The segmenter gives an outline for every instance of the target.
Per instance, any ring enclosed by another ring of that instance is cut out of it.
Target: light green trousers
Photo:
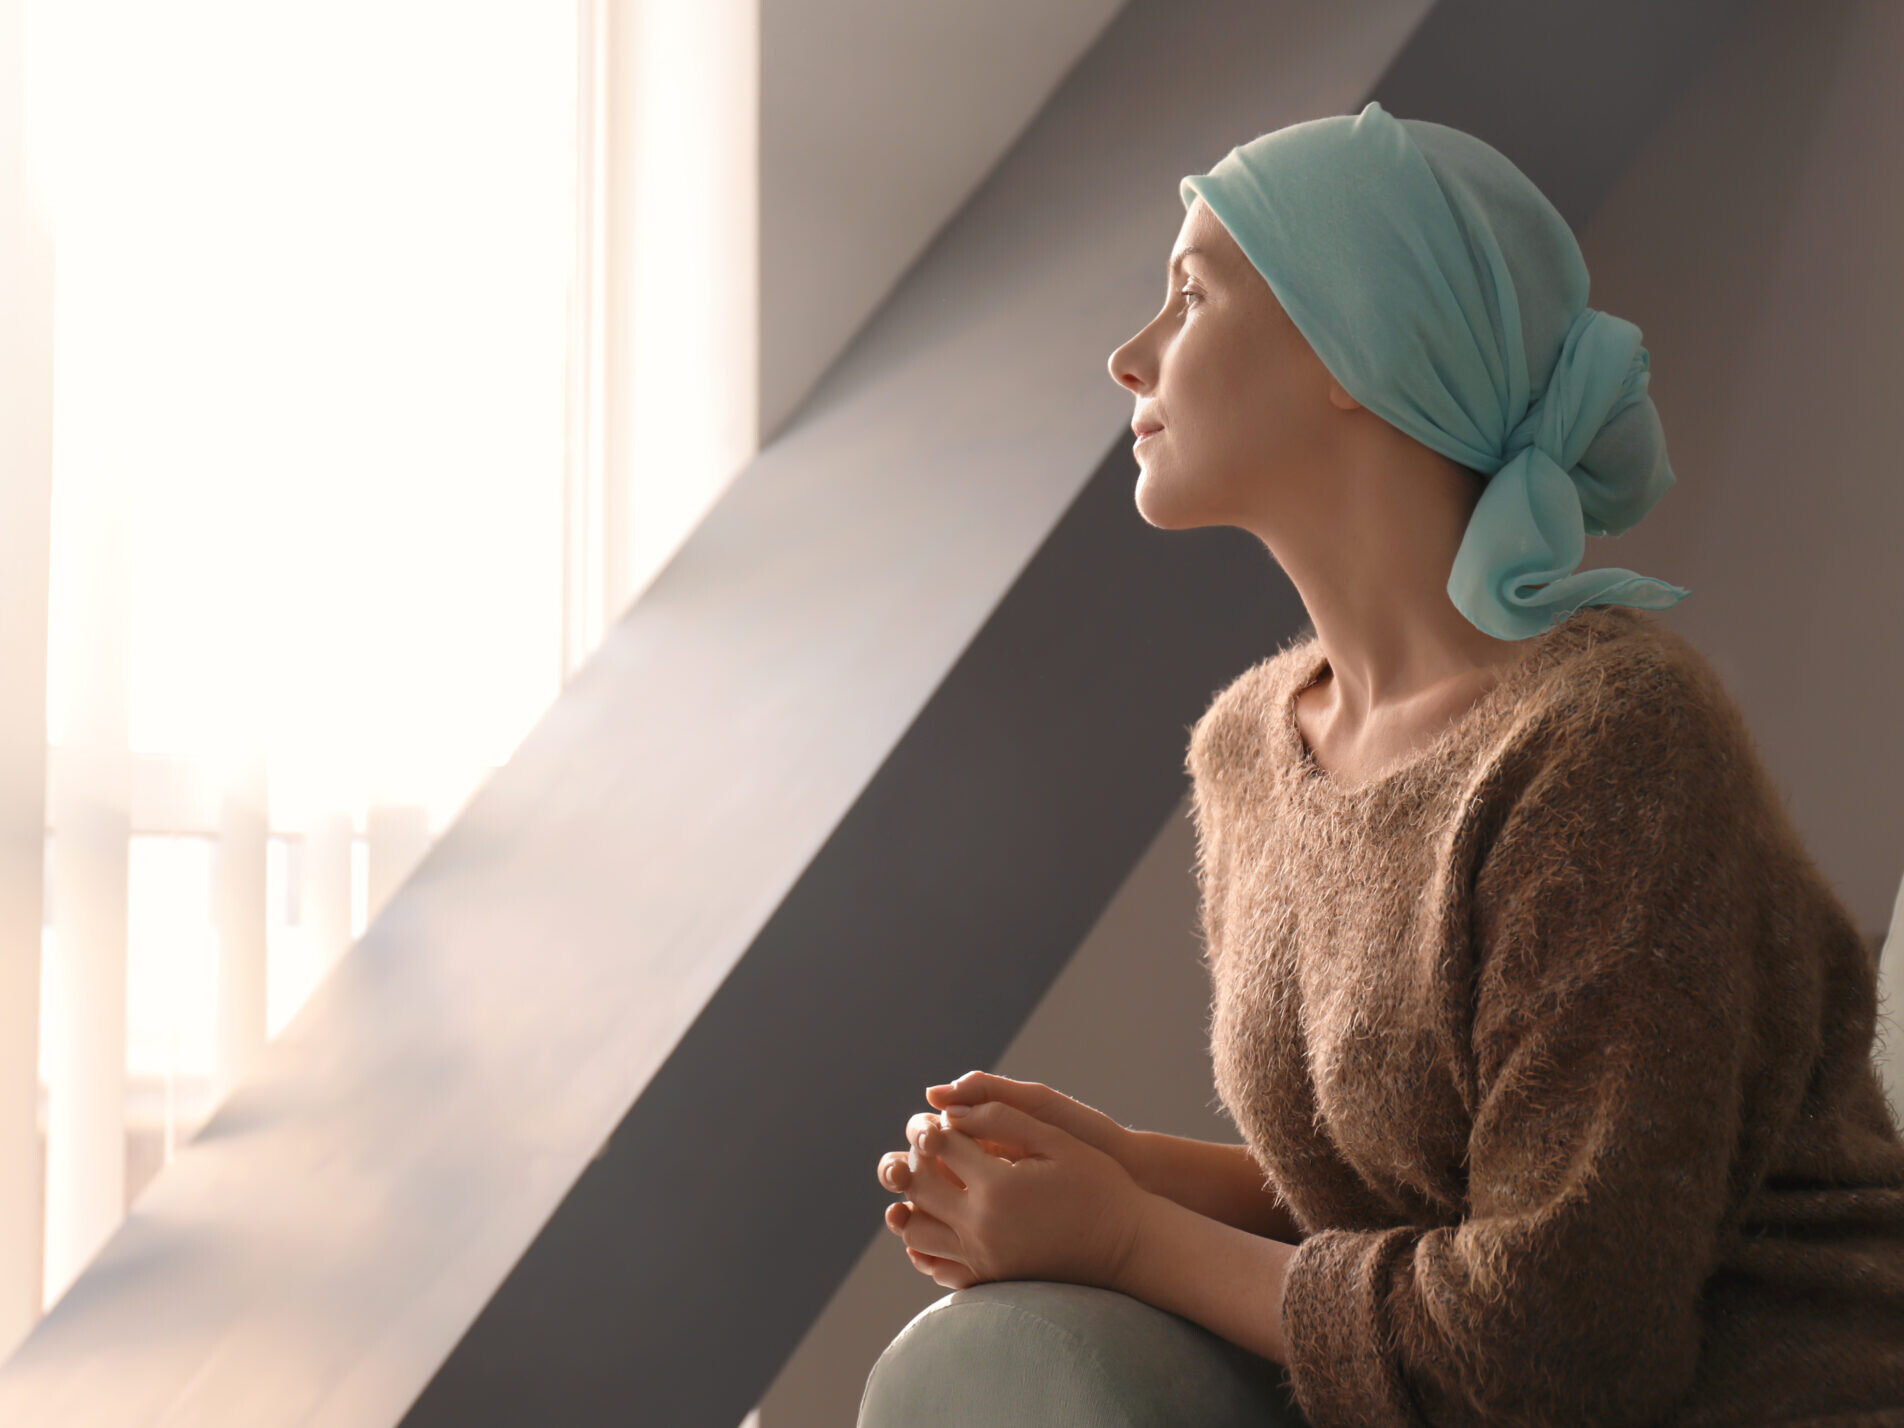
[[[1115,1291],[1070,1283],[1021,1280],[990,1282],[952,1292],[928,1306],[910,1321],[874,1363],[863,1392],[856,1428],[1246,1428],[1305,1428],[1282,1367],[1174,1314]]]

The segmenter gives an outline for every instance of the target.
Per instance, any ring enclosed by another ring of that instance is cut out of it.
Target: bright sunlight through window
[[[295,829],[306,809],[362,809],[378,799],[428,808],[434,836],[558,694],[562,624],[564,374],[572,249],[577,42],[575,6],[534,0],[334,0],[324,5],[257,4],[254,0],[39,0],[32,12],[34,98],[56,237],[53,561],[108,499],[125,515],[131,620],[127,685],[131,751],[215,762],[238,747],[268,751],[271,829]],[[134,843],[126,1064],[135,1086],[208,1066],[216,934],[208,922],[209,843],[180,835]],[[273,838],[271,1031],[294,1012],[311,985],[283,842]],[[66,672],[87,634],[55,598],[50,629],[48,739],[62,742]]]
[[[55,137],[48,161],[57,226],[55,478],[109,466],[123,490],[132,542],[131,742],[134,750],[210,753],[257,722],[270,744],[274,790],[295,770],[359,775],[381,794],[412,793],[421,768],[452,776],[502,762],[557,692],[561,581],[561,466],[575,54],[572,7],[437,0],[337,0],[324,6],[263,6],[226,0],[43,0]],[[62,724],[55,677],[48,718],[55,744]]]

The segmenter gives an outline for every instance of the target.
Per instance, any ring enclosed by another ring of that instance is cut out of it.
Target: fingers
[[[967,1287],[979,1281],[968,1266],[957,1260],[926,1255],[907,1247],[906,1252],[913,1267],[946,1289],[956,1289]]]
[[[884,1217],[888,1229],[903,1240],[905,1227],[912,1215],[912,1206],[907,1201],[897,1201],[887,1207]],[[957,1263],[924,1253],[906,1244],[905,1249],[914,1266],[925,1273],[932,1274],[940,1266]]]
[[[889,1152],[881,1156],[878,1163],[877,1174],[881,1185],[891,1191],[903,1191],[906,1187],[911,1173],[905,1152]]]
[[[951,1224],[959,1224],[967,1210],[966,1191],[1009,1168],[1009,1164],[1027,1153],[1025,1133],[1019,1129],[1020,1122],[1047,1132],[1051,1130],[1024,1113],[1001,1103],[989,1103],[991,1120],[1017,1132],[1012,1142],[1002,1145],[946,1128],[931,1116],[913,1118],[925,1123],[909,1127],[914,1147],[912,1154],[938,1173],[914,1174],[905,1183],[912,1200],[936,1217]],[[1038,1153],[1043,1140],[1033,1140],[1029,1153]],[[963,1120],[975,1119],[970,1113]]]
[[[1026,1085],[979,1070],[969,1071],[952,1082],[926,1087],[927,1102],[937,1108],[956,1103],[970,1103],[1008,1092],[1008,1088]]]
[[[958,1238],[942,1221],[922,1210],[911,1200],[900,1200],[887,1206],[884,1215],[887,1228],[902,1239],[911,1266],[944,1288],[955,1290],[980,1282],[969,1266],[958,1257]],[[881,1162],[881,1180],[891,1188],[903,1188],[912,1177],[901,1155],[890,1152]],[[929,1163],[939,1167],[943,1177],[958,1184],[935,1156]],[[934,1248],[947,1250],[945,1254],[933,1253]]]
[[[917,1142],[922,1152],[942,1166],[966,1188],[1008,1168],[1006,1163],[974,1138],[954,1129],[931,1127],[922,1132]],[[926,1187],[923,1176],[912,1188],[914,1198],[942,1219],[954,1219],[963,1203],[962,1194],[956,1199],[941,1186]]]
[[[979,1098],[983,1093],[984,1072],[971,1071],[951,1082],[928,1086],[925,1092],[929,1104],[939,1108],[951,1103],[968,1101]]]
[[[979,1277],[965,1264],[956,1260],[923,1256],[914,1251],[908,1250],[908,1254],[915,1267],[943,1288],[953,1290],[967,1288],[980,1282]]]
[[[990,1100],[960,1109],[961,1114],[945,1114],[945,1130],[925,1130],[923,1140],[914,1138],[920,1149],[937,1156],[968,1184],[974,1175],[983,1176],[1002,1168],[997,1157],[984,1147],[1002,1147],[1006,1159],[1013,1160],[1050,1153],[1074,1139],[1068,1133],[1005,1101]]]
[[[925,1256],[957,1261],[962,1251],[956,1232],[952,1227],[915,1204],[897,1204],[888,1208],[887,1222],[901,1237],[909,1248]],[[896,1215],[895,1211],[903,1212],[903,1219]],[[899,1219],[898,1225],[894,1227],[894,1219]]]
[[[964,1268],[960,1262],[925,1253],[904,1242],[905,1229],[913,1214],[910,1202],[900,1201],[887,1206],[884,1218],[888,1229],[902,1240],[902,1244],[914,1269],[942,1283],[946,1282],[942,1276],[955,1267]]]
[[[925,1131],[938,1128],[941,1124],[941,1116],[935,1112],[922,1112],[913,1114],[908,1120],[906,1126],[906,1138],[915,1148],[919,1147],[920,1137]]]
[[[923,1156],[935,1153],[924,1145],[922,1138],[928,1131],[938,1130],[940,1123],[940,1117],[932,1112],[914,1114],[907,1122],[906,1136],[911,1148],[906,1154],[907,1166],[913,1177],[918,1174]]]
[[[904,1152],[889,1152],[881,1156],[876,1168],[877,1177],[882,1186],[890,1190],[905,1191],[919,1170],[920,1157],[917,1145],[919,1134],[927,1122],[936,1122],[936,1117],[929,1113],[918,1113],[908,1120],[906,1133],[910,1148]]]
[[[882,1187],[890,1191],[903,1193],[913,1188],[922,1172],[931,1172],[957,1190],[965,1188],[964,1181],[958,1177],[944,1161],[936,1156],[926,1156],[922,1158],[921,1172],[916,1172],[911,1168],[910,1159],[918,1156],[918,1151],[914,1150],[909,1152],[886,1152],[879,1160],[876,1167],[877,1178]]]
[[[911,1154],[922,1161],[925,1168],[909,1177],[906,1186],[908,1195],[916,1208],[922,1208],[938,1219],[949,1221],[956,1217],[969,1176],[955,1174],[953,1169],[943,1157],[942,1148],[949,1139],[947,1133],[938,1127],[934,1117],[933,1124],[910,1131],[915,1148]]]
[[[962,1190],[965,1182],[939,1154],[937,1141],[922,1148],[919,1137],[929,1131],[942,1133],[942,1117],[934,1112],[919,1112],[908,1119],[906,1131],[909,1148],[906,1152],[888,1152],[876,1162],[876,1177],[883,1188],[902,1193],[911,1188],[925,1158],[934,1160],[948,1182]],[[1024,1153],[1023,1146],[987,1138],[975,1129],[968,1133],[979,1149],[991,1160],[1014,1160]],[[929,1098],[936,1092],[951,1092],[958,1087],[981,1087],[1004,1079],[972,1071],[956,1082],[927,1088]],[[952,1097],[945,1104],[966,1104]],[[980,1163],[968,1160],[968,1167]]]

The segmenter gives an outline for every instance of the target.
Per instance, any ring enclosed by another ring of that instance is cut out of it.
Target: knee
[[[955,1291],[930,1304],[906,1325],[875,1362],[863,1391],[856,1428],[950,1428],[954,1425],[1048,1424],[1055,1428],[1089,1424],[1119,1428],[1134,1421],[1120,1413],[1096,1347],[1086,1339],[1091,1296],[1108,1296],[1112,1291],[1040,1281],[997,1281]]]
[[[1155,1428],[1192,1422],[1216,1428],[1237,1424],[1299,1426],[1281,1368],[1177,1316],[1113,1290],[1048,1281],[996,1281],[949,1293],[914,1317],[876,1360],[862,1394],[856,1428],[1006,1428],[1033,1424],[1046,1428]]]

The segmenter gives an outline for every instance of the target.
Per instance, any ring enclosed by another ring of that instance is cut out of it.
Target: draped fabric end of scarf
[[[1446,587],[1452,602],[1473,624],[1499,639],[1517,640],[1539,635],[1583,605],[1621,604],[1652,609],[1669,608],[1691,591],[1620,567],[1576,571],[1583,556],[1586,527],[1579,493],[1570,477],[1545,450],[1531,445],[1522,449],[1490,478],[1463,536]]]
[[[1288,126],[1233,149],[1207,174],[1182,178],[1179,194],[1187,210],[1200,196],[1249,258],[1328,370],[1362,405],[1448,458],[1489,475],[1446,582],[1452,603],[1476,626],[1503,640],[1537,636],[1583,605],[1672,606],[1691,591],[1620,567],[1578,571],[1586,535],[1618,535],[1642,518],[1674,482],[1657,414],[1647,390],[1650,361],[1635,324],[1586,305],[1587,272],[1571,229],[1533,183],[1500,153],[1472,135],[1427,121],[1396,119],[1372,101],[1356,116],[1331,116]]]

